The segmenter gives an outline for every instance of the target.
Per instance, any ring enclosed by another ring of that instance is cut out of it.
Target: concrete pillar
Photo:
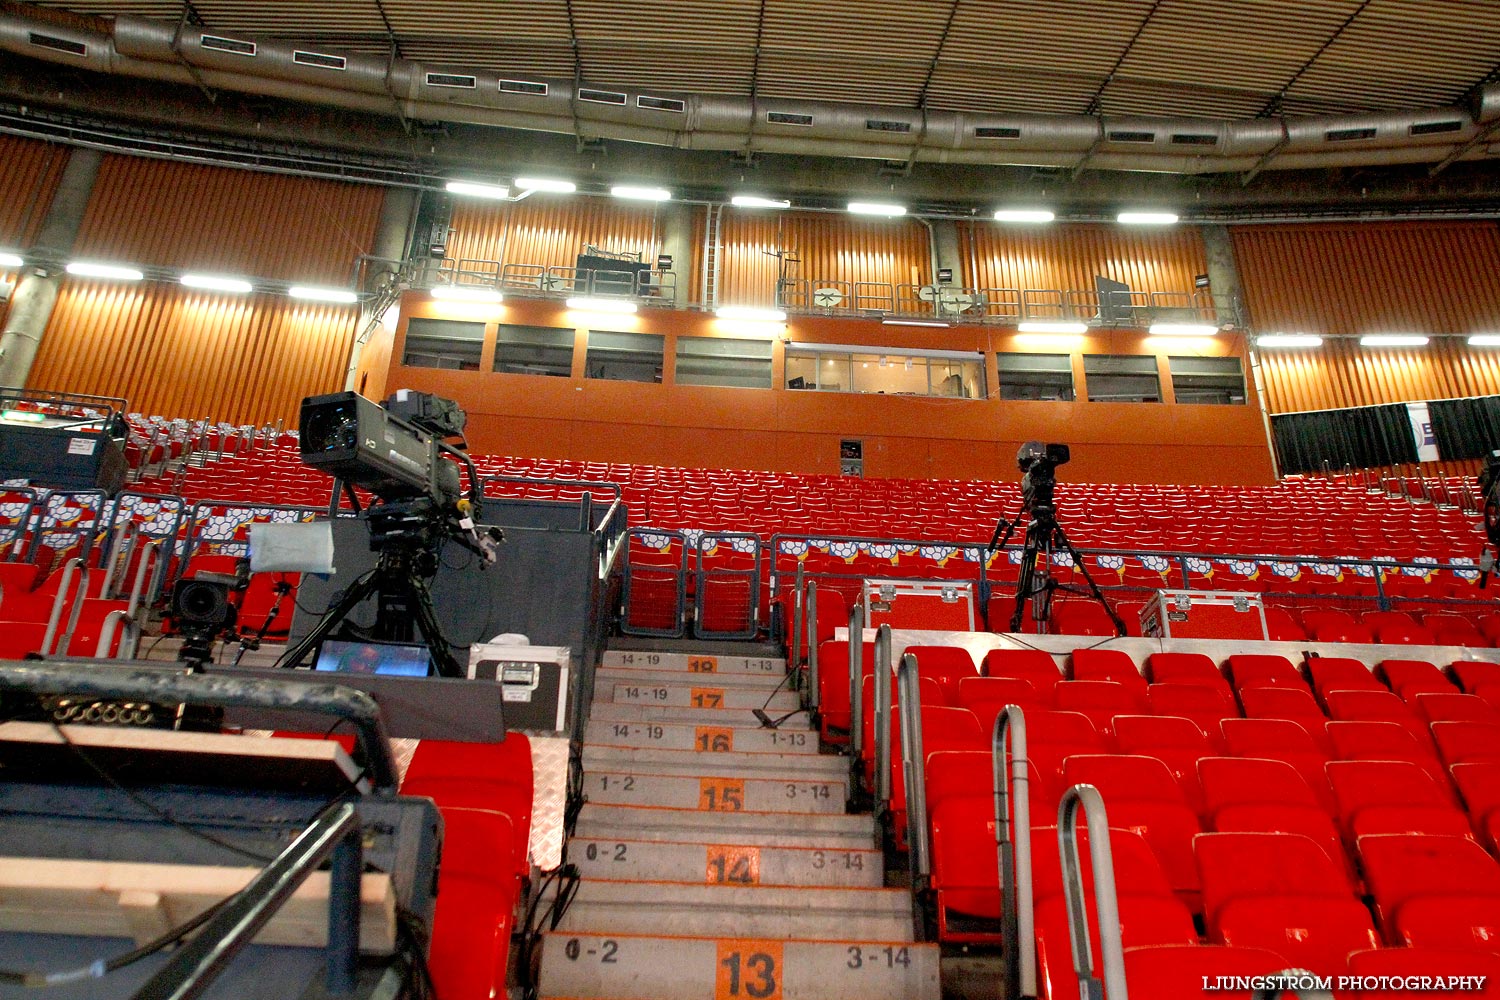
[[[391,187],[387,189],[370,255],[388,261],[401,261],[406,256],[419,192],[412,189]],[[384,317],[376,311],[377,304],[383,311],[391,302],[378,297],[366,301],[362,306],[346,369],[345,390],[356,390],[357,371],[364,347]],[[357,291],[369,294],[384,288],[393,281],[399,264],[373,264],[366,269],[364,287]]]
[[[690,303],[698,286],[698,277],[693,271],[693,223],[696,206],[670,202],[659,205],[662,237],[660,252],[672,257],[676,284],[676,306],[683,307]]]
[[[966,275],[961,253],[958,229],[956,223],[950,220],[931,220],[932,257],[934,272],[931,279],[934,284],[938,281],[938,269],[951,269],[953,274],[953,284],[957,287],[968,287],[975,281],[975,276]]]
[[[1227,225],[1204,225],[1200,230],[1205,247],[1210,285],[1220,324],[1232,321],[1241,329],[1249,328],[1250,321],[1243,296],[1231,237]]]
[[[0,386],[24,387],[54,309],[64,273],[64,265],[78,234],[102,160],[102,152],[93,149],[73,148],[34,248],[40,260],[29,264],[20,275],[0,339]]]

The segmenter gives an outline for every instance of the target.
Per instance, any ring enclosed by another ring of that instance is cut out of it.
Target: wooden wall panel
[[[1328,338],[1317,350],[1263,350],[1259,358],[1268,409],[1273,413],[1336,408],[1500,393],[1500,353],[1493,349],[1470,349],[1460,338],[1435,338],[1425,348],[1403,349],[1361,348],[1355,338]]]
[[[28,384],[35,387],[124,396],[136,411],[171,416],[203,417],[236,423],[262,423],[279,419],[294,427],[303,396],[340,389],[358,312],[353,309],[304,303],[273,295],[229,296],[207,295],[166,283],[130,284],[68,281],[63,288]]]
[[[519,202],[489,202],[463,199],[454,201],[448,252],[450,258],[552,266],[572,266],[586,243],[615,251],[641,252],[643,260],[653,261],[660,247],[662,226],[654,205],[628,204],[599,198],[551,196],[539,193]]]
[[[1133,291],[1192,292],[1194,276],[1207,272],[1206,252],[1196,227],[1174,227],[1158,230],[1132,229],[1112,225],[1062,224],[1037,227],[1003,226],[990,223],[962,223],[959,228],[966,268],[977,272],[966,276],[968,285],[989,288],[1070,289],[1093,291],[1097,274],[1129,285]]]
[[[788,272],[791,277],[812,281],[887,282],[893,284],[922,284],[932,280],[927,229],[920,223],[909,219],[863,219],[837,214],[751,211],[725,208],[721,229],[723,254],[718,299],[720,304],[770,305],[774,302],[779,262],[774,253],[796,251],[801,261]]]
[[[318,284],[348,285],[356,257],[371,250],[385,191],[378,187],[114,155],[105,156],[75,248],[76,256],[202,271],[236,274]]]
[[[29,247],[34,241],[45,218],[69,154],[69,147],[35,140],[0,134],[0,247],[20,249]]]
[[[1493,222],[1418,222],[1327,225],[1232,227],[1231,232],[1250,320],[1258,331],[1299,331],[1326,335],[1395,332],[1447,333],[1500,332],[1500,226]]]

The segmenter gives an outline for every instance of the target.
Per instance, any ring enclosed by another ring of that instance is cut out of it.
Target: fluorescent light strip
[[[1495,347],[1500,346],[1500,334],[1478,334],[1467,337],[1467,346],[1484,347]]]
[[[756,195],[736,195],[731,198],[731,204],[737,207],[749,208],[788,209],[791,204],[790,200],[769,198]]]
[[[189,273],[181,276],[179,280],[182,285],[191,288],[237,294],[245,294],[252,291],[252,284],[248,281],[241,279],[223,276],[196,274]]]
[[[616,185],[611,188],[611,193],[613,197],[629,200],[653,201],[658,202],[671,200],[672,196],[670,191],[663,188]]]
[[[1426,335],[1367,335],[1360,338],[1360,346],[1369,347],[1417,347],[1424,346],[1430,341]]]
[[[629,314],[637,312],[637,304],[631,301],[614,299],[582,298],[568,298],[565,303],[568,309],[587,312]]]
[[[996,221],[1015,223],[1048,223],[1054,221],[1055,215],[1052,211],[1043,209],[997,209],[993,216]]]
[[[503,200],[509,198],[511,189],[507,186],[464,181],[448,181],[445,189],[450,193],[468,196],[498,200]]]
[[[1257,347],[1270,348],[1315,348],[1322,345],[1323,340],[1322,336],[1298,334],[1293,335],[1285,334],[1268,334],[1257,337],[1255,342]]]
[[[0,413],[0,419],[11,422],[38,423],[45,423],[47,419],[46,415],[40,412],[9,409]]]
[[[783,310],[740,306],[725,306],[716,309],[715,314],[719,319],[756,322],[784,322],[788,316]]]
[[[342,289],[328,288],[309,286],[293,286],[287,291],[290,297],[302,300],[344,304],[352,304],[358,302],[358,296],[355,292]]]
[[[899,217],[907,214],[904,206],[891,203],[862,202],[855,201],[848,203],[847,209],[851,214],[887,217]]]
[[[24,261],[19,255],[8,253],[0,253],[0,267],[9,268],[18,268],[24,266]]]
[[[572,193],[576,191],[576,184],[571,181],[543,178],[517,177],[514,184],[522,190],[559,193]]]
[[[140,270],[130,267],[89,262],[73,262],[66,266],[66,272],[74,276],[107,279],[133,281],[141,281],[145,275]]]
[[[1088,328],[1086,324],[1081,322],[1041,321],[1026,321],[1018,324],[1017,330],[1021,333],[1069,335],[1081,335],[1087,333]]]
[[[480,303],[499,303],[503,301],[503,294],[491,288],[480,287],[439,285],[434,287],[429,292],[434,299],[450,301]]]
[[[951,324],[945,321],[895,318],[882,318],[882,325],[938,328],[950,328]]]
[[[1148,328],[1151,336],[1210,337],[1217,335],[1219,331],[1217,326],[1205,324],[1155,323]]]
[[[1179,218],[1175,213],[1161,212],[1130,211],[1118,213],[1117,221],[1122,224],[1147,225],[1171,225],[1178,222]]]

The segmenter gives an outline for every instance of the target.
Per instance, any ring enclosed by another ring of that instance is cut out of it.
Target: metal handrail
[[[924,774],[925,760],[921,722],[921,705],[918,666],[915,654],[903,653],[896,678],[902,762],[907,811],[907,835],[912,886],[919,891],[925,888],[931,869],[930,847],[927,826]]]
[[[883,812],[892,795],[890,770],[891,766],[890,727],[892,668],[892,631],[889,624],[882,624],[877,631],[874,653],[874,670],[873,697],[875,753],[875,802],[877,813]]]
[[[89,570],[81,557],[73,557],[66,562],[62,571],[57,592],[53,601],[40,651],[43,656],[53,656],[64,606],[70,607],[69,619],[64,636],[70,636],[80,613],[82,600],[88,589]],[[75,576],[80,581],[69,605],[69,595]],[[66,653],[66,645],[61,652]]]
[[[863,651],[864,612],[862,607],[856,605],[850,609],[848,641],[848,665],[851,706],[850,711],[850,744],[854,766],[857,771],[863,747],[862,661]]]
[[[352,996],[357,978],[363,850],[360,817],[353,803],[339,802],[326,807],[278,856],[237,893],[133,995],[133,1000],[193,1000],[207,991],[218,976],[325,859],[332,857],[329,885],[328,937],[325,952],[325,984],[328,995]]]
[[[1109,827],[1104,801],[1098,790],[1093,785],[1079,784],[1064,792],[1059,808],[1058,841],[1073,963],[1082,1000],[1128,1000]],[[1079,852],[1078,813],[1083,812],[1088,835],[1097,923],[1100,935],[1101,977],[1095,975],[1088,923],[1086,895]]]
[[[1012,959],[1006,965],[1009,995],[1027,1000],[1037,997],[1036,953],[1034,947],[1034,902],[1029,805],[1029,765],[1024,711],[1017,705],[1007,705],[997,716],[992,738],[992,758],[998,871],[1002,902],[1002,935],[1007,955]],[[1007,762],[1006,745],[1007,733],[1010,749]]]

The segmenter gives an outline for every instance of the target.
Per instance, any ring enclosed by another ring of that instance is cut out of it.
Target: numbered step
[[[779,677],[787,672],[785,659],[777,657],[751,657],[732,655],[687,654],[643,651],[611,651],[604,652],[601,664],[603,668],[681,672],[698,674],[751,675]]]
[[[573,837],[602,842],[612,838],[661,842],[696,842],[781,847],[804,847],[834,850],[869,850],[877,844],[875,821],[871,814],[809,814],[798,817],[795,823],[789,823],[784,814],[660,809],[586,802],[579,814]]]
[[[678,843],[612,839],[574,839],[569,842],[568,858],[585,877],[642,881],[701,882],[724,885],[881,887],[884,881],[883,855],[877,850],[832,850],[817,848],[782,848],[737,844]]]
[[[911,895],[906,889],[831,887],[786,887],[583,879],[558,929],[566,930],[658,934],[750,935],[786,940],[804,938],[829,940],[854,935],[892,941],[912,932]]]
[[[797,692],[718,686],[675,683],[671,684],[645,684],[627,682],[612,684],[611,699],[615,704],[636,704],[712,710],[747,710],[759,708],[774,716],[796,711],[802,707]]]
[[[682,723],[622,722],[591,720],[586,727],[585,743],[599,745],[684,750],[709,754],[719,752],[748,752],[816,755],[819,751],[817,735],[807,731],[686,724]]]
[[[721,725],[735,727],[759,728],[762,723],[751,709],[717,708],[702,709],[648,704],[626,704],[597,700],[590,706],[589,715],[591,719],[634,722],[647,721]],[[779,722],[777,728],[784,731],[809,730],[812,724],[809,711],[799,710],[790,713],[767,708],[766,713]]]
[[[793,781],[727,776],[703,777],[641,773],[590,772],[584,778],[584,792],[592,802],[723,812],[843,813],[847,796],[847,780]]]
[[[814,781],[843,779],[849,775],[849,758],[827,755],[806,755],[759,753],[723,752],[713,755],[712,770],[720,775]],[[596,771],[664,774],[703,775],[707,766],[702,755],[696,752],[613,747],[586,746],[584,750],[583,765],[586,772]]]
[[[544,939],[540,981],[542,998],[645,1000],[855,1000],[939,1000],[939,946],[898,941],[864,940],[792,941],[750,938],[659,938],[629,935],[550,933]]]
[[[708,674],[694,674],[679,672],[651,671],[641,671],[607,668],[596,671],[595,690],[607,684],[624,683],[642,686],[697,686],[759,691],[763,698],[775,690],[792,691],[791,685],[784,675]]]

